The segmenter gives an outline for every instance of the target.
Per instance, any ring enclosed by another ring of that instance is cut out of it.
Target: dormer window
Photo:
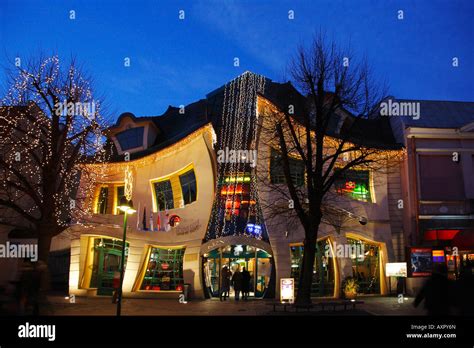
[[[123,151],[136,148],[143,146],[144,127],[137,127],[133,128],[130,128],[115,135],[119,143],[122,150]]]

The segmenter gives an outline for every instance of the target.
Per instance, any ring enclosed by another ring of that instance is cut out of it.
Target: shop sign
[[[294,278],[281,278],[280,281],[280,301],[282,302],[286,302],[293,303],[294,301],[294,290],[295,286],[294,282]]]
[[[401,262],[399,263],[386,263],[386,276],[391,277],[389,276],[398,277],[407,277],[407,263],[405,262]]]
[[[433,250],[432,252],[433,262],[437,263],[441,263],[445,262],[445,254],[444,250]]]

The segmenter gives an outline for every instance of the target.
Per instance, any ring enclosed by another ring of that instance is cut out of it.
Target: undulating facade
[[[207,95],[205,99],[181,108],[170,107],[162,116],[137,117],[130,113],[123,113],[107,133],[114,150],[107,164],[89,166],[104,173],[102,182],[97,183],[95,192],[88,197],[90,217],[77,221],[64,233],[53,240],[52,253],[70,248],[69,293],[82,296],[111,295],[114,274],[118,271],[122,248],[123,216],[117,208],[125,189],[125,171],[132,177],[132,199],[136,213],[128,217],[124,286],[125,297],[178,297],[185,284],[190,284],[191,297],[210,298],[218,295],[220,271],[225,264],[232,269],[246,267],[251,273],[251,295],[258,298],[279,296],[279,278],[298,277],[303,250],[304,232],[298,224],[281,221],[270,212],[268,202],[272,200],[271,192],[264,189],[262,177],[268,177],[274,185],[283,185],[281,168],[270,142],[259,130],[268,108],[280,109],[303,102],[304,98],[288,83],[280,84],[255,74],[247,72]],[[340,212],[347,213],[348,218],[338,228],[324,223],[319,233],[313,284],[313,297],[340,297],[342,280],[350,275],[359,278],[361,294],[385,294],[388,290],[385,263],[395,261],[400,257],[393,246],[399,238],[392,230],[390,195],[394,196],[389,174],[353,170],[345,180],[338,183]],[[365,136],[383,149],[400,151],[401,147],[393,138],[388,119],[367,120]],[[230,149],[242,150],[240,161],[232,160]],[[304,183],[304,171],[299,173],[296,163],[294,175]],[[350,254],[342,252],[337,246],[352,246]],[[336,133],[343,123],[334,125]]]

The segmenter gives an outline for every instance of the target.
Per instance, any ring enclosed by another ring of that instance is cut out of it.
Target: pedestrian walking
[[[224,300],[224,302],[229,294],[230,286],[231,273],[225,265],[222,270],[222,272],[220,282],[221,282],[220,287],[220,301]]]
[[[251,277],[250,272],[245,268],[247,267],[243,267],[242,276],[242,294],[243,300],[247,300],[249,295],[250,289],[250,283]]]
[[[242,274],[239,270],[239,267],[237,267],[232,277],[232,283],[234,290],[235,296],[235,300],[238,301],[239,301],[240,293],[242,290]]]
[[[113,286],[114,291],[113,289],[112,303],[115,304],[117,303],[119,290],[120,286],[120,277],[121,273],[118,271],[116,271],[115,273],[114,271]]]
[[[413,304],[416,308],[424,299],[424,305],[429,316],[443,316],[449,314],[449,304],[450,282],[447,277],[447,269],[445,264],[437,264],[435,267],[430,278],[425,283],[416,297]]]

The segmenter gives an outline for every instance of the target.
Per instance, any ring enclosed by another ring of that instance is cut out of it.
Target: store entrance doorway
[[[120,270],[122,250],[123,241],[112,239],[98,238],[94,240],[94,259],[91,280],[91,288],[97,288],[97,295],[110,296],[112,295],[114,290],[113,285],[114,277]],[[127,260],[127,253],[126,251],[125,265]]]
[[[211,297],[219,297],[219,293],[221,272],[225,265],[233,275],[238,269],[241,273],[244,268],[250,273],[250,288],[249,297],[262,298],[267,290],[269,285],[272,268],[272,256],[265,251],[255,247],[247,245],[229,245],[221,248],[215,249],[208,253],[203,255],[203,266],[206,289]],[[232,286],[230,292],[230,297],[235,296]]]

